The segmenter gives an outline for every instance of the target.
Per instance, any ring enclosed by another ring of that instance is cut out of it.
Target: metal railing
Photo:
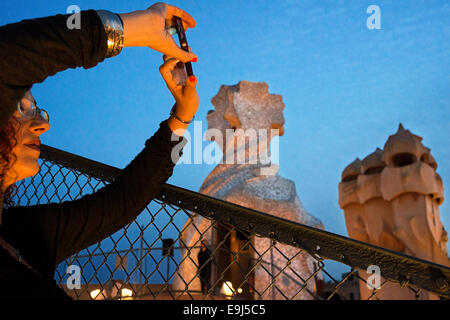
[[[441,298],[448,299],[450,295],[450,268],[307,226],[171,185],[166,183],[159,193],[136,219],[124,228],[100,242],[76,254],[58,266],[55,279],[74,299],[355,299],[359,298],[372,299],[395,298],[395,292],[416,299]],[[18,184],[15,198],[18,205],[30,205],[73,200],[95,191],[114,180],[121,170],[41,144],[41,166],[37,175]],[[80,288],[74,289],[68,285],[68,266],[77,265],[81,271]],[[350,269],[340,279],[327,270],[329,259],[347,265]],[[381,283],[375,287],[370,274],[366,273],[367,267],[375,265],[381,271]],[[206,248],[205,261],[200,261],[199,254],[203,242]],[[366,287],[372,289],[363,294]]]

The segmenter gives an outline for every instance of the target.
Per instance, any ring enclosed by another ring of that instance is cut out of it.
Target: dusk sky
[[[285,106],[285,133],[279,140],[280,175],[293,181],[299,196],[306,210],[322,221],[327,231],[347,236],[343,212],[338,205],[338,185],[342,170],[357,157],[362,159],[378,147],[382,148],[389,135],[394,134],[401,122],[405,128],[422,137],[424,145],[430,148],[438,164],[438,172],[443,179],[446,199],[440,209],[441,219],[448,232],[450,228],[449,184],[450,180],[450,89],[450,5],[448,1],[352,0],[344,1],[186,0],[168,2],[189,12],[197,20],[197,26],[187,32],[189,44],[200,60],[192,65],[198,80],[200,106],[196,117],[207,130],[206,113],[213,107],[210,101],[222,85],[233,85],[242,80],[268,83],[270,93],[282,95]],[[52,129],[42,136],[42,143],[121,168],[125,167],[143,147],[145,141],[157,130],[160,122],[168,117],[174,101],[158,71],[163,55],[147,48],[125,48],[119,56],[108,59],[93,69],[66,70],[33,87],[34,98],[50,113]],[[76,4],[82,9],[106,9],[119,13],[148,8],[154,1],[55,1],[16,1],[0,1],[0,25],[25,19],[64,13],[69,5]],[[179,164],[167,182],[196,192],[215,165],[201,164]],[[366,25],[368,5],[378,5],[381,11],[381,29],[369,30]],[[204,141],[202,148],[211,142]]]

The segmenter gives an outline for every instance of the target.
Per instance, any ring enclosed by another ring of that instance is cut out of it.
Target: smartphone
[[[182,20],[180,17],[174,16],[173,20],[174,20],[176,32],[178,35],[180,46],[183,50],[188,51],[189,51],[189,47],[187,41],[184,28],[183,27]],[[184,63],[187,74],[188,77],[193,76],[193,71],[191,62]]]

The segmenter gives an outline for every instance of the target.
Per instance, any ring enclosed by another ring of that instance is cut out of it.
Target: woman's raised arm
[[[23,21],[0,27],[0,127],[4,126],[14,111],[17,104],[34,83],[42,82],[48,77],[66,69],[80,67],[91,68],[106,58],[107,41],[104,26],[95,10],[80,11],[81,17],[81,28],[69,30],[67,26],[68,15],[60,15]]]
[[[111,56],[109,49],[110,42],[105,31],[107,27],[101,17],[101,13],[94,10],[80,11],[80,28],[68,29],[67,24],[70,15],[60,15],[23,21],[0,27],[0,128],[4,127],[14,111],[17,104],[34,83],[42,82],[48,77],[66,69],[79,67],[90,68],[103,61],[106,57]],[[122,21],[119,26],[123,39],[122,45],[126,47],[133,46],[146,46],[184,62],[196,60],[196,55],[191,52],[187,52],[178,47],[167,29],[168,25],[174,16],[181,17],[185,28],[193,28],[197,22],[187,13],[176,7],[163,3],[157,3],[144,10],[136,11],[117,15]],[[121,48],[113,53],[119,53]]]

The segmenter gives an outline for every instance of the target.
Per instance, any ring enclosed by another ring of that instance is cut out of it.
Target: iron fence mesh
[[[279,219],[232,204],[165,184],[159,195],[152,200],[141,214],[124,228],[100,242],[79,252],[59,265],[55,274],[56,281],[74,299],[194,299],[320,299],[389,299],[400,293],[412,299],[448,298],[450,269],[424,261],[365,244],[336,235]],[[46,146],[42,146],[40,169],[37,175],[17,184],[15,199],[17,205],[31,205],[74,200],[99,189],[112,181],[120,170]],[[340,278],[328,270],[327,263],[331,259],[348,266],[348,271]],[[80,287],[74,289],[69,284],[71,280],[70,266],[77,266],[80,270]],[[375,276],[367,272],[368,260],[371,265],[381,266],[381,276],[379,286],[374,283]]]

